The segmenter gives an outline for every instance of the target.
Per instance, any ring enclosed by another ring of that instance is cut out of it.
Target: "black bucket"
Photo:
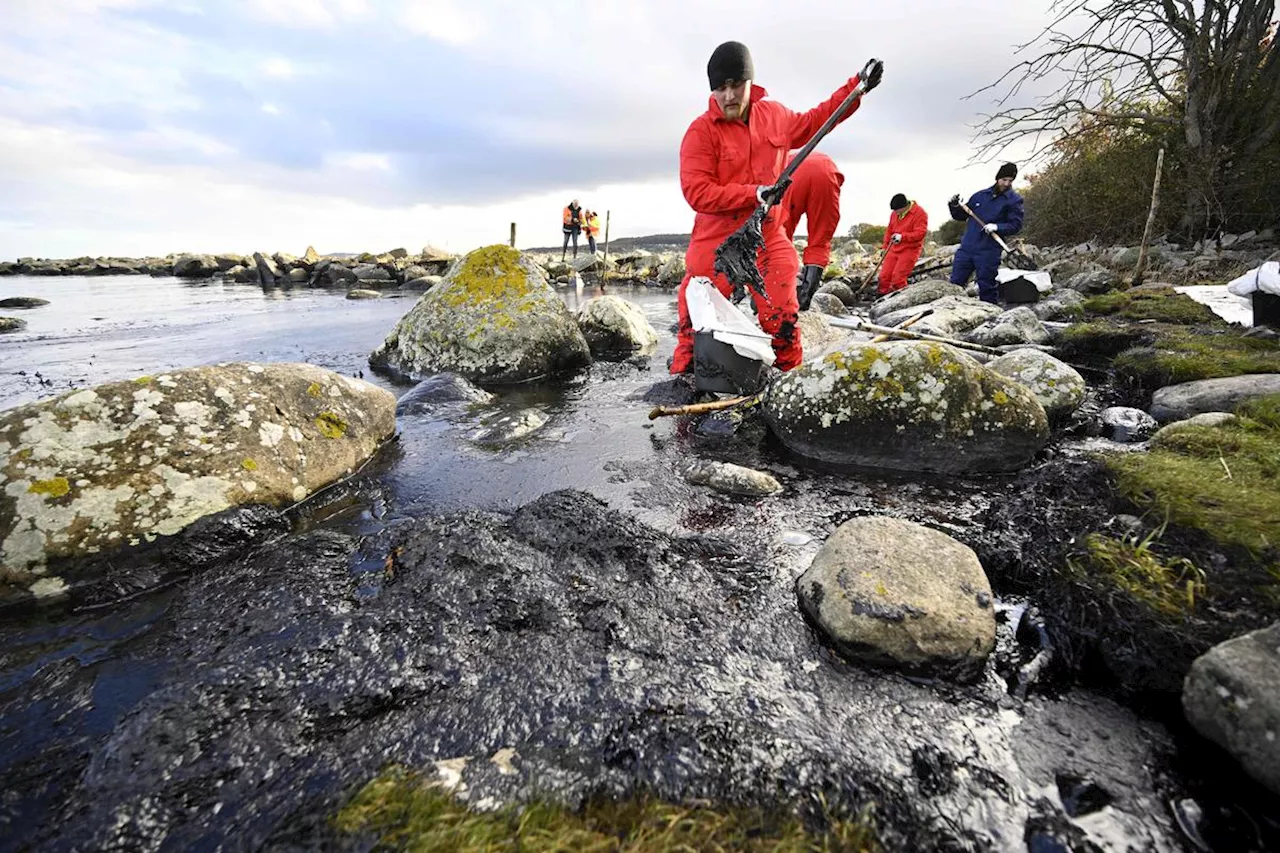
[[[1267,326],[1280,329],[1280,296],[1267,293],[1256,289],[1252,294],[1253,326]]]
[[[1007,304],[1026,304],[1038,302],[1040,298],[1039,288],[1032,282],[1021,276],[1001,283],[999,288],[1001,301]]]
[[[696,390],[739,395],[749,395],[757,393],[765,384],[768,374],[767,366],[761,361],[740,355],[732,346],[716,340],[712,332],[696,332],[694,338],[694,374]]]

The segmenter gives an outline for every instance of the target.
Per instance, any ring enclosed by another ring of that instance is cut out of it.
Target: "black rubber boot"
[[[797,294],[800,310],[808,310],[812,299],[822,282],[823,267],[816,265],[804,265],[800,272],[797,285]]]

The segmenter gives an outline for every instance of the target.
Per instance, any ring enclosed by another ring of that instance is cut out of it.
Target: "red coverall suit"
[[[844,177],[830,157],[814,150],[793,173],[793,182],[781,202],[786,215],[784,226],[788,240],[793,240],[801,216],[807,217],[807,230],[808,242],[803,254],[802,264],[826,267],[830,259],[832,239],[836,232],[840,217],[840,194]]]
[[[928,219],[926,211],[917,203],[913,201],[906,212],[901,217],[897,211],[891,213],[882,248],[887,251],[880,270],[878,292],[882,295],[904,288],[907,284],[907,278],[919,257],[928,229]],[[894,233],[902,234],[902,240],[896,244],[891,241]]]
[[[676,374],[693,370],[693,332],[685,296],[688,283],[695,276],[707,276],[727,298],[733,293],[729,280],[714,271],[715,251],[757,208],[756,188],[774,184],[782,172],[788,151],[803,146],[858,84],[856,75],[823,103],[805,113],[798,113],[768,98],[765,88],[752,84],[748,122],[726,119],[712,95],[707,111],[692,122],[683,139],[680,152],[680,175],[683,194],[696,214],[686,260],[686,274],[678,290],[678,341],[669,372]],[[798,315],[796,283],[799,261],[783,226],[785,211],[773,206],[763,224],[764,245],[758,258],[769,302],[749,288],[762,330],[772,335],[777,367],[786,371],[801,363],[802,348],[796,323]],[[861,104],[856,101],[849,115]]]

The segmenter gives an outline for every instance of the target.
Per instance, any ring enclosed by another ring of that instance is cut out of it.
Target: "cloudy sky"
[[[968,0],[916,0],[911,4],[789,0],[183,0],[0,0],[0,257],[163,254],[175,251],[356,251],[435,244],[458,252],[505,239],[514,220],[520,246],[559,244],[559,210],[571,196],[612,215],[612,236],[689,231],[693,219],[676,181],[682,132],[707,103],[706,59],[718,42],[736,38],[752,47],[758,80],[778,101],[803,110],[825,98],[874,55],[886,61],[884,84],[822,144],[846,173],[841,232],[852,222],[886,220],[890,195],[900,191],[920,200],[936,225],[952,192],[973,191],[991,179],[999,162],[971,165],[970,125],[990,101],[961,99],[1010,67],[1015,45],[1033,38],[1046,21],[1048,0],[1002,3]]]

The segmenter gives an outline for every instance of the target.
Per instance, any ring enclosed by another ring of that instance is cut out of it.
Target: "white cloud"
[[[260,69],[263,74],[269,77],[276,78],[289,78],[294,76],[296,72],[294,66],[288,59],[281,57],[273,57],[260,63]]]
[[[269,102],[264,102],[260,108],[261,112],[268,115],[277,116],[281,114],[281,109],[276,105]]]
[[[334,168],[356,171],[392,172],[392,164],[390,158],[387,154],[366,152],[343,152],[331,154],[326,157],[326,164]]]
[[[369,14],[370,10],[365,0],[248,0],[247,9],[252,17],[262,22],[293,28],[329,28],[341,23],[361,18]]]
[[[400,15],[401,24],[411,32],[452,45],[470,44],[486,34],[488,28],[483,16],[484,12],[473,2],[464,9],[452,0],[406,0]]]

